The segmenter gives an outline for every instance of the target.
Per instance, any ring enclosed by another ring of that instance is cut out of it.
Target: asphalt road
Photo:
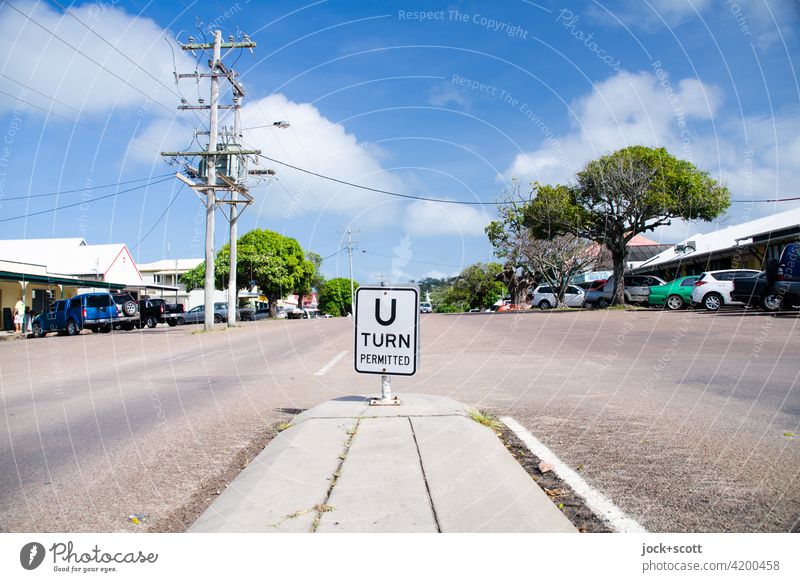
[[[796,531],[800,514],[800,435],[800,405],[800,317],[796,314],[675,312],[605,310],[508,314],[422,315],[422,362],[417,376],[393,379],[393,391],[443,394],[494,413],[512,416],[624,510],[652,531]],[[238,328],[199,334],[197,326],[0,342],[0,531],[134,531],[149,528],[177,512],[185,516],[210,498],[236,457],[293,412],[341,395],[379,392],[379,378],[353,373],[350,319],[248,322]],[[143,527],[128,522],[129,514],[145,515]]]

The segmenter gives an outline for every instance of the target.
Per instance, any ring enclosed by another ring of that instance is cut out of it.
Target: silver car
[[[650,287],[667,284],[664,280],[658,277],[650,275],[626,275],[624,278],[624,298],[626,303],[647,305],[650,293]],[[612,275],[602,288],[597,292],[591,292],[587,294],[586,303],[594,305],[598,307],[606,307],[611,304],[613,298],[614,286],[614,278]]]
[[[205,319],[205,313],[204,304],[191,309],[177,318],[178,324],[195,324],[204,323]],[[219,323],[226,322],[228,313],[227,307],[227,303],[222,302],[214,303],[214,322]]]

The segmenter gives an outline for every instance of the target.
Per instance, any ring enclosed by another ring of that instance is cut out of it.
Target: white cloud
[[[484,236],[484,229],[491,219],[483,209],[479,210],[471,206],[442,204],[423,201],[416,201],[408,206],[405,227],[408,233],[418,236],[434,236],[445,235],[468,236]]]
[[[551,136],[537,150],[518,154],[511,165],[503,174],[502,179],[521,178],[549,183],[567,181],[588,161],[618,148],[638,144],[665,147],[678,155],[686,146],[682,142],[682,122],[690,132],[694,121],[710,120],[720,105],[721,95],[717,89],[694,79],[685,79],[674,82],[667,77],[660,80],[648,71],[637,74],[617,75],[595,85],[589,94],[576,100],[571,104],[572,130],[564,136]],[[695,153],[693,148],[684,152],[690,156]]]
[[[649,72],[629,76],[616,76],[596,85],[588,95],[577,99],[571,105],[573,120],[572,129],[565,134],[548,139],[537,149],[517,155],[498,179],[505,181],[514,177],[546,183],[566,183],[590,160],[620,148],[638,144],[665,148],[676,156],[691,161],[728,185],[734,200],[754,200],[792,197],[800,189],[800,116],[790,111],[773,117],[730,117],[721,112],[722,95],[719,90],[693,79],[671,80],[667,83]],[[684,239],[698,232],[707,232],[728,224],[734,224],[798,206],[798,203],[754,204],[734,203],[728,213],[713,223],[687,223],[676,220],[671,226],[652,234],[668,242]]]
[[[81,55],[7,5],[0,12],[0,53],[3,57],[1,89],[32,103],[73,119],[81,117],[75,110],[87,114],[83,120],[120,108],[138,108],[140,116],[148,117],[153,113],[170,116],[170,111],[148,101],[135,87],[172,109],[179,99],[96,36],[73,17],[55,10],[46,3],[19,1],[13,4],[22,12],[119,76],[125,83]],[[164,38],[167,33],[151,19],[132,16],[120,9],[87,2],[83,6],[69,8],[70,12],[169,88],[174,86],[172,53]],[[192,70],[195,64],[175,47],[174,40],[168,35],[169,41],[175,49],[177,66]],[[14,101],[1,95],[0,111],[13,107]],[[42,93],[64,103],[67,107],[56,104],[36,92]],[[29,86],[32,90],[25,89],[8,78]]]

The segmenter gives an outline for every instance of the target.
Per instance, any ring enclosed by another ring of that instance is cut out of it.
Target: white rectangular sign
[[[415,286],[391,287],[365,287],[358,287],[356,292],[355,345],[355,370],[360,373],[367,373],[387,375],[415,375],[419,356],[419,289]]]

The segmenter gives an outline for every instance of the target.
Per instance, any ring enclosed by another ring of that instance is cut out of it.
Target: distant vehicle
[[[680,277],[666,284],[650,287],[650,294],[648,298],[648,305],[656,307],[665,307],[670,310],[680,310],[687,306],[691,301],[691,297],[694,287],[694,283],[698,280],[699,276],[694,275],[692,276]]]
[[[752,278],[758,275],[760,271],[743,269],[729,269],[723,270],[709,271],[702,273],[694,284],[691,299],[692,305],[700,305],[710,311],[715,311],[726,305],[737,303],[732,299],[730,294],[733,289],[733,282],[735,278]]]
[[[32,323],[33,337],[42,337],[50,331],[65,332],[69,335],[77,335],[82,328],[105,333],[111,332],[113,323],[119,319],[117,308],[114,299],[110,293],[84,293],[72,298],[58,301],[51,305],[46,312],[37,315]]]
[[[112,294],[120,317],[133,317],[137,315],[139,311],[138,301],[129,293],[115,293],[117,294]]]
[[[144,327],[154,328],[160,323],[166,323],[171,327],[178,325],[178,318],[184,311],[183,304],[170,304],[162,298],[149,298],[139,300],[135,315],[131,317],[122,317],[114,323],[114,329],[119,329],[129,331],[135,328],[140,329]]]
[[[255,321],[259,321],[264,319],[268,319],[270,316],[270,308],[260,308],[254,312],[253,319]]]
[[[774,291],[782,300],[783,304],[788,305],[796,305],[800,304],[800,242],[794,242],[787,245],[784,249],[778,262],[777,270],[775,280],[773,286]]]
[[[240,321],[255,321],[255,310],[249,306],[245,306],[247,307],[242,307],[238,309],[237,313],[238,313],[237,319]]]
[[[431,313],[433,312],[433,308],[431,303],[427,302],[420,302],[419,306],[420,305],[419,309],[420,313]]]
[[[739,302],[751,307],[761,307],[768,311],[776,311],[780,309],[781,305],[780,297],[775,296],[773,292],[768,292],[767,277],[766,272],[761,272],[755,277],[734,279],[733,284],[733,288],[730,293],[731,300],[735,302]]]
[[[625,302],[632,304],[647,304],[650,293],[650,288],[655,286],[662,285],[666,283],[663,279],[650,275],[625,275],[623,283],[624,283],[623,292]],[[587,296],[586,304],[603,308],[609,306],[613,300],[615,276],[611,276],[603,285],[603,287],[595,292],[590,292]]]
[[[545,310],[550,309],[556,306],[557,300],[552,288],[546,284],[538,287],[534,290],[531,303],[540,309]],[[565,291],[564,300],[564,304],[569,307],[582,307],[585,299],[585,291],[576,285],[569,285]]]
[[[201,305],[193,308],[181,315],[177,316],[177,324],[193,324],[204,323],[205,319],[205,305]],[[227,322],[227,303],[221,302],[216,302],[214,305],[214,314],[213,319],[214,323]]]

